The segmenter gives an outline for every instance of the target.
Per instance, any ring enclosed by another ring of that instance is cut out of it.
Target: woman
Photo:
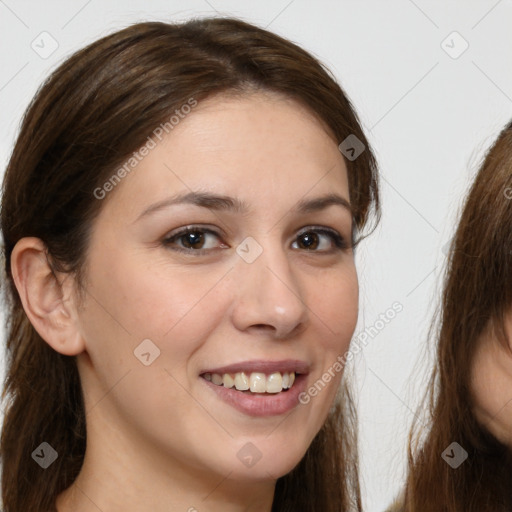
[[[5,392],[7,403],[1,442],[4,512],[56,510],[60,512],[99,510],[324,511],[361,510],[353,414],[340,367],[330,372],[347,349],[357,320],[358,289],[353,250],[372,214],[378,219],[379,207],[375,160],[350,103],[330,74],[308,53],[280,37],[246,23],[230,19],[202,19],[181,24],[141,23],[103,38],[72,56],[45,83],[27,112],[5,176],[1,216],[9,297],[8,366]]]
[[[421,443],[413,442],[410,451],[410,466],[403,503],[391,509],[412,512],[510,512],[512,506],[512,213],[512,122],[504,129],[488,152],[466,199],[451,249],[445,280],[437,339],[437,360],[429,389],[430,411],[430,429]]]

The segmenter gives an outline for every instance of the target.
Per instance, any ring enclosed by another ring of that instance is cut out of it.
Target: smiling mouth
[[[268,374],[257,372],[242,372],[218,374],[219,373],[205,373],[200,376],[215,385],[235,390],[249,394],[255,393],[262,394],[274,394],[286,391],[292,387],[295,381],[296,372],[275,372]]]

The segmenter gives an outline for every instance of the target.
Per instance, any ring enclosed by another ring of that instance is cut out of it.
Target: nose
[[[289,260],[282,247],[276,246],[271,248],[269,242],[257,259],[250,264],[240,258],[235,267],[233,278],[237,288],[232,311],[232,320],[237,329],[244,332],[253,331],[268,331],[274,339],[286,339],[301,332],[307,325],[309,313],[305,296],[296,272],[291,268]]]

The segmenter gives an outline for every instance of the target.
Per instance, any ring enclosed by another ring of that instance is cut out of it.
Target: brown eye
[[[204,234],[198,231],[191,231],[179,237],[183,241],[183,245],[187,248],[198,249],[204,242],[205,237]]]
[[[179,231],[164,239],[162,243],[165,247],[182,252],[194,255],[201,255],[216,249],[219,248],[219,244],[206,248],[204,247],[207,243],[216,238],[220,240],[220,235],[214,231],[205,228],[195,227],[189,227]],[[224,244],[220,244],[221,248],[228,247]]]
[[[347,245],[343,237],[336,231],[324,228],[309,228],[306,230],[301,232],[298,237],[300,247],[298,248],[308,251],[322,253],[330,253],[339,250],[347,249]],[[330,239],[330,243],[323,242],[323,238],[327,238]]]
[[[307,232],[303,234],[302,234],[300,238],[302,240],[303,246],[302,248],[309,250],[315,249],[319,246],[318,234],[313,232]]]

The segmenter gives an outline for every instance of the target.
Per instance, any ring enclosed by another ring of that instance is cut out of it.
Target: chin
[[[307,450],[308,446],[304,443],[301,449],[297,449],[302,445],[296,441],[287,451],[283,446],[284,442],[277,444],[268,441],[272,439],[256,439],[252,441],[248,439],[242,443],[237,443],[237,447],[242,446],[236,449],[237,463],[234,468],[231,460],[230,471],[233,471],[231,477],[238,480],[262,480],[266,481],[271,480],[276,480],[292,471],[300,462]]]

